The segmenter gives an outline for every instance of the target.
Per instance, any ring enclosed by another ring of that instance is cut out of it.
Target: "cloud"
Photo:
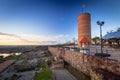
[[[69,37],[69,35],[65,35],[62,34],[55,36],[56,39]]]
[[[22,34],[18,36],[18,35],[11,34],[7,33],[4,33],[0,32],[0,45],[53,45],[51,44],[55,45],[53,44],[59,44],[57,43],[61,41],[65,41],[65,39],[66,39],[70,36],[68,35],[62,35],[64,34],[57,35],[53,35],[55,36],[51,35],[52,36],[48,35],[42,35],[28,34]]]
[[[18,35],[11,34],[0,32],[0,45],[38,45],[42,44],[38,41],[32,41],[22,38],[22,36],[18,36]]]
[[[41,41],[39,42],[44,41],[53,41],[64,40],[64,39],[69,37],[69,35],[59,34],[61,35],[42,35],[28,34],[24,34],[20,36],[22,36],[22,38],[33,41]]]
[[[4,33],[0,32],[0,35],[7,36],[11,37],[16,38],[22,41],[28,41],[24,39],[19,36],[12,34]]]

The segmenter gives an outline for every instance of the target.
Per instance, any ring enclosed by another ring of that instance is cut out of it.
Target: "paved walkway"
[[[108,54],[111,54],[111,56],[107,58],[114,59],[120,61],[120,49],[116,49],[106,46],[103,47],[103,51],[105,54],[107,50]],[[96,50],[99,54],[101,51],[100,46],[92,46],[90,47],[91,55],[94,55],[96,52]]]
[[[21,72],[19,75],[23,75],[17,80],[34,80],[35,72],[36,71],[29,71],[25,72]]]
[[[55,79],[56,80],[77,80],[73,75],[72,77],[72,73],[71,75],[67,70],[63,69],[53,69],[52,71],[54,75]]]

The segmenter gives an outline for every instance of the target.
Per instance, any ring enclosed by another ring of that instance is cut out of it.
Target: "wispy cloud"
[[[12,34],[11,34],[0,32],[0,35],[7,36],[11,37],[16,38],[22,41],[29,41],[27,40],[26,40],[19,36]]]
[[[0,45],[45,45],[52,44],[56,44],[60,41],[62,41],[68,38],[70,36],[68,35],[63,35],[63,34],[51,36],[47,35],[42,35],[28,34],[22,34],[18,36],[18,35],[11,34],[7,33],[0,32]]]
[[[22,36],[22,38],[33,41],[37,41],[36,40],[41,42],[42,41],[55,41],[67,39],[69,36],[70,35],[59,34],[61,35],[42,35],[28,34],[24,34],[20,36]]]
[[[18,36],[13,34],[4,33],[0,32],[0,45],[35,45],[33,44],[37,45],[38,44],[39,46],[39,42],[35,41],[30,41],[21,37],[22,36]]]

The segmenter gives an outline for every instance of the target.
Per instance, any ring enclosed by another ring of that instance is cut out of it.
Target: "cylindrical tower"
[[[85,48],[89,47],[89,46],[91,42],[91,18],[89,13],[83,13],[79,15],[78,18],[78,46],[81,47]]]

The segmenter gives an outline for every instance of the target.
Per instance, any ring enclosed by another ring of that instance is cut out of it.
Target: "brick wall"
[[[110,72],[110,73],[115,74],[119,77],[120,75],[120,62],[119,62],[115,60],[104,58],[94,56],[81,53],[74,52],[70,51],[61,50],[58,48],[49,47],[49,50],[53,55],[58,57],[61,56],[63,57],[63,59],[75,68],[79,70],[92,77],[95,77],[95,76],[91,74],[92,73],[94,72],[96,75],[98,71],[94,71],[97,70],[103,70],[102,72],[104,72],[104,70]],[[103,73],[99,73],[101,74]],[[108,72],[107,74],[109,74]],[[98,77],[97,75],[96,78],[97,77]],[[100,78],[99,80],[101,80]]]

